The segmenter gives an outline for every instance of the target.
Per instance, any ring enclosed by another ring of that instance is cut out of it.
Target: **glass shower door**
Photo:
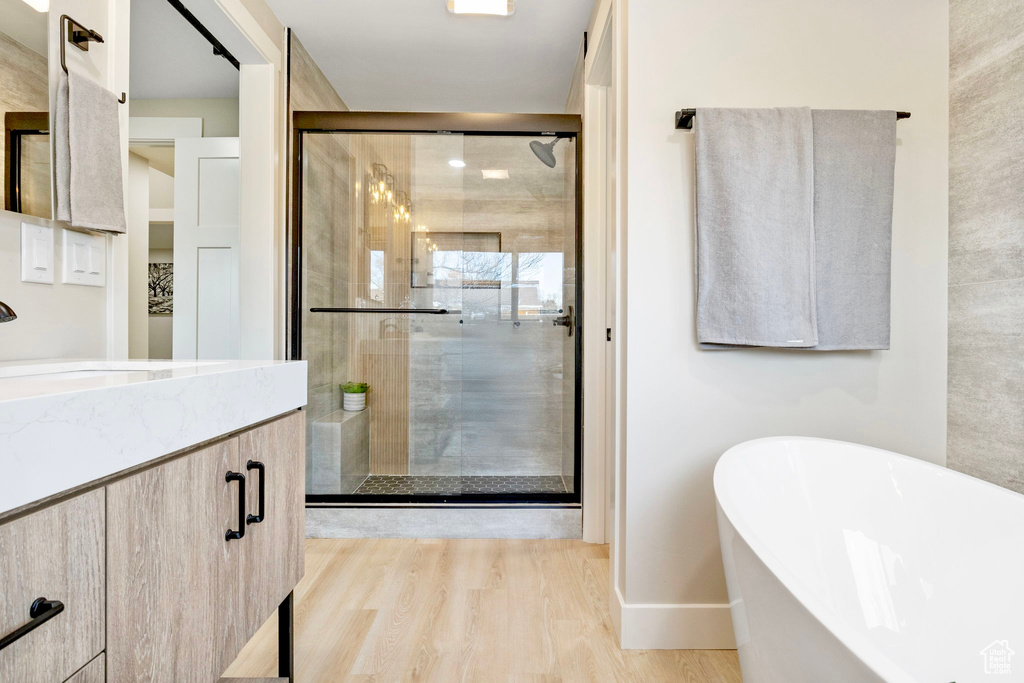
[[[575,137],[544,141],[550,160],[533,150],[530,136],[349,132],[305,132],[301,148],[300,357],[309,361],[309,398],[307,410],[307,493],[313,501],[371,502],[544,499],[575,494],[577,465],[576,407],[578,340],[575,331],[576,196]],[[343,410],[343,383],[369,383],[365,411]]]
[[[465,180],[466,211],[463,220],[467,235],[494,235],[486,250],[481,236],[465,248],[467,283],[464,290],[463,379],[463,470],[468,485],[498,494],[572,494],[575,471],[575,338],[569,336],[568,320],[575,314],[575,290],[571,285],[576,241],[575,170],[575,139],[550,141],[552,168],[531,150],[530,137],[478,135],[465,137],[466,162],[474,171]]]
[[[425,220],[440,221],[457,231],[461,226],[461,175],[447,161],[462,158],[462,136],[450,135],[437,142],[435,136],[357,133],[304,133],[302,143],[301,356],[309,361],[309,397],[307,409],[307,493],[316,496],[368,496],[410,495],[424,483],[415,478],[429,472],[455,478],[430,482],[438,494],[457,493],[461,447],[461,368],[458,362],[461,342],[459,287],[435,288],[430,243],[416,237],[428,233]],[[365,411],[343,410],[344,384],[368,384]],[[430,186],[432,200],[416,206],[425,184]],[[423,165],[451,171],[444,175],[422,172]]]

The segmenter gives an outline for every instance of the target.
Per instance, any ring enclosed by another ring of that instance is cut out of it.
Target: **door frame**
[[[214,0],[204,12],[222,14],[236,27],[241,38],[255,49],[249,56],[239,55],[239,136],[241,147],[240,199],[241,233],[239,283],[240,301],[240,358],[258,360],[285,358],[286,308],[285,188],[284,183],[285,172],[276,159],[285,152],[287,105],[284,95],[285,59],[277,40],[248,9],[244,0]],[[111,359],[129,358],[129,250],[127,241],[108,238],[108,284],[107,357]],[[118,48],[117,64],[111,69],[125,75],[114,80],[127,81],[130,39],[122,38],[124,49]],[[127,179],[128,147],[127,126],[122,126],[122,171]],[[127,27],[129,3],[121,3],[116,25]],[[50,59],[51,100],[59,64]],[[122,122],[130,116],[129,106],[122,108]],[[122,85],[117,91],[130,90]]]
[[[133,337],[131,325],[137,323],[136,316],[142,315],[142,303],[139,297],[147,297],[150,213],[147,205],[147,221],[145,225],[130,224],[126,238],[129,246],[127,250],[128,260],[127,284],[128,288],[128,307],[125,312],[128,335],[128,357],[137,357],[131,353]],[[129,154],[133,145],[175,147],[179,138],[202,137],[203,119],[198,117],[147,117],[137,116],[128,118],[128,142]],[[138,259],[144,256],[148,268],[143,269]],[[131,161],[125,183],[131,183]],[[128,221],[133,220],[133,216],[128,211]],[[148,318],[148,304],[146,304]]]
[[[583,380],[584,281],[583,244],[583,121],[581,116],[572,114],[436,113],[401,112],[364,112],[294,111],[292,120],[291,161],[292,175],[290,216],[288,234],[288,360],[301,360],[301,315],[302,183],[303,137],[304,133],[366,133],[455,134],[467,136],[555,136],[575,139],[576,299],[574,303],[577,314],[574,331],[575,345],[574,475],[575,491],[569,494],[525,493],[505,495],[483,494],[462,494],[458,496],[385,496],[342,494],[306,494],[306,503],[321,506],[341,505],[346,506],[423,503],[428,504],[531,503],[580,504],[584,485],[583,450],[584,393]]]

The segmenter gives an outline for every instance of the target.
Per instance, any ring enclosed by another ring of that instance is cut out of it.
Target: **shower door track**
[[[552,506],[580,505],[582,486],[583,398],[582,387],[583,283],[583,166],[582,119],[579,115],[559,114],[363,112],[294,111],[292,115],[290,216],[289,237],[288,317],[289,323],[288,356],[290,360],[301,360],[301,345],[302,165],[303,133],[385,133],[408,134],[454,134],[476,136],[561,137],[575,139],[575,218],[576,316],[573,332],[575,357],[574,370],[574,491],[565,493],[534,493],[427,495],[306,494],[307,505],[357,507],[361,504],[378,506],[389,503],[461,506],[490,504]]]

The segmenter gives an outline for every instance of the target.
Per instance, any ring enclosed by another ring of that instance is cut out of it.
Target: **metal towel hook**
[[[89,51],[89,42],[105,43],[104,38],[98,33],[85,27],[67,15],[62,13],[59,22],[60,40],[60,65],[64,72],[68,75],[65,56],[65,44],[69,42],[83,51]],[[127,101],[125,92],[122,93],[118,101],[122,105]]]

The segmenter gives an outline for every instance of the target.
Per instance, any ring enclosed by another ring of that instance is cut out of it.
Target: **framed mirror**
[[[49,101],[47,48],[48,44],[48,12],[35,9],[41,3],[22,0],[0,0],[0,114],[5,122],[2,153],[4,161],[4,179],[0,191],[4,209],[47,219],[52,217],[52,178],[49,133]]]

